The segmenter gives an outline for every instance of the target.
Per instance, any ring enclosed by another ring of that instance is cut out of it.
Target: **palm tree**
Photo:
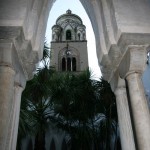
[[[101,137],[101,147],[106,150],[110,149],[111,141],[112,136],[111,135],[115,133],[117,124],[116,110],[115,101],[115,97],[108,83],[102,79],[100,81],[96,81],[91,79],[91,73],[87,70],[77,75],[75,75],[70,73],[56,74],[51,78],[52,82],[51,87],[51,104],[53,105],[55,116],[51,116],[51,120],[55,122],[60,128],[70,134],[72,140],[73,147],[76,149],[91,149],[91,141],[93,141],[95,150],[98,150],[100,146],[100,141],[99,140]]]
[[[88,132],[85,132],[86,123],[88,122],[88,115],[92,115],[91,107],[95,105],[91,105],[92,101],[92,93],[90,88],[87,92],[90,82],[88,84],[88,80],[90,76],[89,70],[84,72],[78,75],[75,75],[70,73],[56,74],[50,79],[52,79],[51,90],[51,102],[54,108],[55,113],[57,117],[56,119],[58,126],[65,130],[72,135],[73,139],[75,139],[75,138],[74,134],[78,132],[87,133]],[[80,134],[80,138],[82,139],[81,145],[82,142],[82,147],[83,145],[83,139],[88,136],[83,137],[84,134]],[[88,143],[84,144],[86,145],[89,143],[86,141]],[[90,99],[89,97],[90,95],[91,97]],[[79,128],[80,126],[80,130],[79,132]],[[77,142],[76,140],[76,144],[77,146]],[[88,95],[87,96],[83,96],[86,95]],[[89,101],[89,103],[86,102]],[[87,91],[86,93],[84,92]]]
[[[34,126],[32,127],[34,127],[36,132],[35,133],[35,143],[34,150],[45,150],[45,134],[49,126],[48,117],[51,113],[51,110],[49,108],[49,102],[47,100],[43,99],[43,100],[35,104],[34,105],[34,110],[33,108],[34,116],[36,119],[36,124],[34,124]]]
[[[45,135],[45,131],[47,127],[47,117],[50,112],[49,109],[49,105],[48,101],[49,95],[49,79],[51,75],[54,71],[53,69],[49,67],[49,62],[50,54],[49,49],[46,45],[46,42],[44,45],[43,53],[43,57],[40,62],[40,67],[36,69],[33,79],[27,82],[25,90],[23,91],[21,103],[20,118],[19,124],[18,139],[18,148],[19,148],[21,144],[19,140],[28,135],[33,135],[37,138],[34,139],[36,140],[35,145],[35,150],[45,150],[44,145],[45,139],[44,141]]]

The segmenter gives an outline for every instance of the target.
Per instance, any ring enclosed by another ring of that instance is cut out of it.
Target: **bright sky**
[[[85,11],[82,5],[79,0],[56,0],[56,1],[53,6],[50,12],[49,18],[48,20],[46,33],[46,37],[48,44],[51,40],[52,31],[51,28],[56,22],[56,19],[61,15],[65,13],[69,8],[72,12],[72,13],[77,15],[82,19],[83,23],[86,27],[86,32],[87,42],[88,52],[89,66],[93,73],[95,79],[96,78],[100,78],[101,74],[98,64],[97,55],[96,57],[95,39],[93,31],[90,20],[89,19],[86,12]]]

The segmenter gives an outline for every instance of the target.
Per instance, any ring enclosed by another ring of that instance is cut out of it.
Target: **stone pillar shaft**
[[[150,148],[150,115],[148,105],[145,94],[143,85],[142,84],[141,75],[138,73],[132,73],[130,74],[126,77],[129,89],[130,98],[131,102],[131,106],[133,117],[135,129],[137,139],[138,149],[141,150],[149,150]]]
[[[19,118],[20,110],[21,96],[23,89],[18,83],[16,83],[14,89],[14,95],[13,106],[11,116],[11,120],[9,126],[9,131],[7,139],[7,145],[6,150],[14,150],[16,149],[17,139],[18,132]]]
[[[130,115],[128,103],[126,91],[125,87],[120,87],[120,88],[118,87],[115,92],[116,98],[117,108],[119,124],[120,134],[121,138],[121,142],[122,150],[134,150],[136,149],[135,146],[133,134],[133,132],[132,128]]]
[[[18,132],[19,120],[20,111],[21,97],[23,89],[24,88],[18,85],[15,87],[15,96],[14,96],[16,101],[16,105],[15,109],[16,107],[15,114],[15,119],[14,126],[13,135],[12,150],[16,149],[17,139]]]
[[[0,150],[5,150],[6,142],[8,131],[10,119],[10,116],[12,107],[12,103],[14,91],[14,78],[15,72],[11,67],[5,66],[0,66],[0,115],[1,113],[0,120]]]

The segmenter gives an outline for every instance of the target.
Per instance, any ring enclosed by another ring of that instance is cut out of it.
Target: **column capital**
[[[11,42],[5,41],[1,41],[0,39],[0,67],[7,68],[7,70],[13,71],[15,75],[15,82],[19,83],[24,89],[26,81],[28,79],[25,73],[25,71],[22,65],[20,58],[16,49],[13,43]]]
[[[119,89],[121,89],[126,88],[125,84],[125,80],[120,78],[119,73],[117,70],[114,74],[114,75],[110,82],[111,88],[114,93]]]
[[[140,45],[130,45],[129,47],[128,45],[127,51],[124,56],[119,66],[119,74],[121,78],[124,78],[128,76],[129,74],[136,73],[142,74],[145,69],[146,66],[147,54],[146,46]]]
[[[33,76],[33,71],[34,71],[36,67],[36,63],[38,62],[40,58],[38,52],[38,50],[35,50],[32,44],[31,40],[29,40],[25,39],[25,36],[22,28],[20,27],[10,27],[0,26],[0,66],[2,63],[2,65],[6,64],[15,68],[15,69],[18,68],[18,63],[20,68],[21,67],[24,73],[27,80],[31,79]],[[40,53],[42,53],[41,51]]]

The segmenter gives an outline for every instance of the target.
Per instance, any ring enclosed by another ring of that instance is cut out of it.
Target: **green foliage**
[[[34,75],[33,79],[27,82],[26,87],[22,94],[21,106],[20,113],[19,125],[18,136],[17,146],[19,150],[19,148],[21,144],[21,139],[27,136],[32,136],[32,135],[36,136],[36,139],[38,146],[35,145],[35,150],[37,146],[41,150],[45,148],[41,148],[44,142],[42,143],[39,141],[43,141],[45,131],[48,127],[47,118],[49,114],[50,113],[48,100],[49,96],[49,76],[55,72],[52,68],[49,67],[49,48],[45,45],[44,44],[43,57],[40,63],[40,67],[38,68],[37,69],[35,74]]]
[[[95,149],[98,149],[102,144],[104,149],[109,149],[111,145],[111,139],[113,135],[115,135],[117,127],[117,117],[115,101],[115,97],[110,87],[109,83],[101,78],[100,81],[92,80],[90,71],[87,70],[79,74],[63,73],[59,74],[57,73],[52,75],[51,80],[51,101],[50,101],[54,108],[55,116],[50,116],[52,122],[54,122],[60,128],[70,134],[73,140],[75,141],[73,147],[77,149],[91,149],[91,145],[88,144],[93,141]]]

